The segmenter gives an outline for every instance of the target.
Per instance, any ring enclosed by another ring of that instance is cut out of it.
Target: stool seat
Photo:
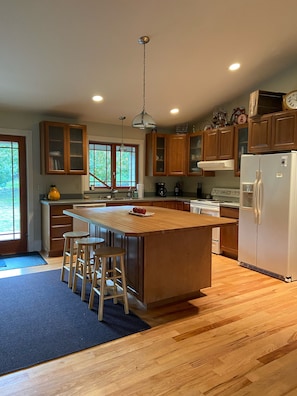
[[[95,237],[83,237],[75,241],[77,248],[77,255],[74,273],[74,278],[73,282],[72,291],[75,292],[77,285],[77,280],[78,278],[82,280],[81,299],[83,302],[85,299],[86,285],[88,281],[92,283],[93,269],[94,259],[93,257],[95,250],[99,250],[97,245],[101,245],[105,243],[105,240],[103,238]]]
[[[126,282],[124,262],[124,257],[126,253],[125,249],[118,247],[101,247],[96,249],[94,257],[95,259],[94,268],[91,291],[89,301],[89,309],[93,308],[95,292],[99,297],[98,320],[103,321],[103,313],[104,301],[108,299],[113,299],[113,301],[116,305],[118,297],[123,297],[125,314],[129,313],[127,289]],[[107,283],[112,283],[110,288]],[[107,264],[107,258],[109,261]]]
[[[65,238],[67,237],[68,238],[77,238],[88,237],[89,235],[89,233],[85,231],[70,231],[63,234],[64,239]]]
[[[105,243],[105,240],[103,238],[95,237],[91,237],[87,236],[89,237],[83,237],[78,239],[76,242],[77,245],[96,245]]]
[[[118,247],[113,247],[103,246],[105,247],[100,247],[100,251],[98,248],[95,252],[95,255],[102,258],[105,257],[111,257],[123,255],[126,253],[125,249]]]
[[[73,279],[74,255],[75,257],[76,252],[75,247],[75,241],[80,238],[89,236],[89,233],[85,231],[70,231],[63,234],[64,239],[63,258],[61,272],[60,281],[64,281],[65,270],[69,272],[68,281],[68,287],[70,288],[72,287]]]

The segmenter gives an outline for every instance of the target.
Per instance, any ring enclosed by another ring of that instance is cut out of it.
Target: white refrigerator
[[[257,155],[243,155],[241,159],[240,188],[239,233],[238,260],[241,265],[271,275],[289,282],[297,279],[297,151],[293,152]]]

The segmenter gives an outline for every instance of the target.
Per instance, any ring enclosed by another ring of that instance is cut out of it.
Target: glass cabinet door
[[[84,169],[84,132],[82,128],[80,127],[74,127],[70,126],[69,131],[69,171],[83,171]]]
[[[248,124],[244,124],[240,125],[235,126],[235,146],[234,167],[234,172],[235,176],[240,176],[241,156],[242,155],[248,153]]]
[[[164,174],[165,170],[165,166],[166,144],[165,136],[157,135],[156,138],[156,153],[155,172],[157,174]]]
[[[64,159],[65,155],[65,143],[64,126],[53,125],[49,125],[46,131],[47,133],[48,152],[47,171],[50,172],[64,173],[65,169]]]
[[[188,154],[188,174],[191,175],[202,175],[202,169],[201,169],[196,165],[199,161],[203,160],[203,132],[199,132],[189,135]]]

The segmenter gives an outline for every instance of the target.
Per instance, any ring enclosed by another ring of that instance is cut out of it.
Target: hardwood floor
[[[297,282],[286,283],[238,266],[237,262],[227,258],[213,255],[213,276],[212,287],[203,290],[203,296],[197,299],[144,312],[131,300],[132,310],[153,326],[150,330],[136,334],[21,371],[0,377],[0,395],[139,395],[230,395],[234,396],[249,395],[297,395]],[[60,259],[48,259],[49,265],[37,268],[47,270],[60,267]]]

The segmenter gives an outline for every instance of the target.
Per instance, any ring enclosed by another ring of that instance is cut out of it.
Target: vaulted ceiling
[[[118,124],[120,115],[126,115],[127,125],[142,109],[143,48],[137,41],[141,35],[149,35],[151,40],[146,47],[146,111],[152,115],[158,126],[167,127],[197,119],[212,111],[212,109],[258,87],[262,81],[271,77],[297,62],[296,40],[297,34],[297,0],[251,0],[244,2],[237,0],[37,0],[0,0],[0,109],[28,111],[75,118],[85,121]],[[240,62],[242,66],[237,72],[230,73],[228,66],[234,62]],[[90,98],[96,94],[102,95],[104,99],[101,103],[94,103]],[[181,112],[173,117],[168,111],[177,106]]]

